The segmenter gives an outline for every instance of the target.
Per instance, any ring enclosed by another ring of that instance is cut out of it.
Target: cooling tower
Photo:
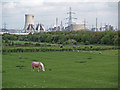
[[[30,26],[34,27],[30,30],[34,30],[35,29],[34,22],[34,15],[32,14],[25,14],[25,25],[24,29],[27,30],[29,30],[29,26]]]

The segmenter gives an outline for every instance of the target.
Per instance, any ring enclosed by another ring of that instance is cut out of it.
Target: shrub
[[[89,45],[89,41],[85,41],[84,45],[85,43],[85,45]]]

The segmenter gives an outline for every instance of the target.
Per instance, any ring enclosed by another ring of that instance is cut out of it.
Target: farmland
[[[79,31],[78,32],[72,31],[70,32],[65,31],[61,32],[50,32],[30,34],[26,36],[20,36],[16,35],[4,34],[2,36],[2,84],[3,88],[118,88],[118,51],[120,48],[118,45],[119,43],[118,32],[111,31],[101,32]],[[41,72],[37,72],[37,68],[36,67],[35,72],[32,72],[31,67],[31,63],[35,61],[36,62],[42,62],[45,66],[46,71],[45,72],[39,71]]]
[[[78,52],[68,51],[59,52],[61,51],[41,52],[17,52],[7,53],[3,53],[2,58],[3,58],[2,63],[3,67],[2,76],[2,80],[3,78],[2,84],[3,88],[117,88],[118,86],[118,50],[107,50],[103,51],[82,51]],[[45,72],[39,71],[41,72],[37,72],[37,68],[36,67],[35,72],[31,72],[31,63],[34,61],[39,61],[44,63],[46,71]],[[21,59],[20,60],[19,55],[21,55]]]

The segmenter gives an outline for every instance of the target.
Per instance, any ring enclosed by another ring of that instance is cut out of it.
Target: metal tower
[[[68,23],[67,23],[69,27],[71,24],[73,24],[73,21],[71,20],[76,19],[78,18],[74,18],[73,19],[72,14],[76,14],[75,13],[71,11],[71,7],[70,6],[69,11],[67,14],[69,14],[68,18],[65,19],[68,19]]]
[[[56,18],[56,30],[58,30],[58,18]]]
[[[84,17],[84,22],[83,20],[84,24],[84,28],[86,29],[86,24],[88,23]]]

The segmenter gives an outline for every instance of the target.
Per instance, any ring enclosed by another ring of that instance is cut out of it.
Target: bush
[[[84,45],[85,43],[85,45],[89,45],[89,41],[85,41]]]
[[[66,44],[71,44],[76,45],[77,44],[76,40],[72,39],[68,39],[70,40],[66,41]]]

